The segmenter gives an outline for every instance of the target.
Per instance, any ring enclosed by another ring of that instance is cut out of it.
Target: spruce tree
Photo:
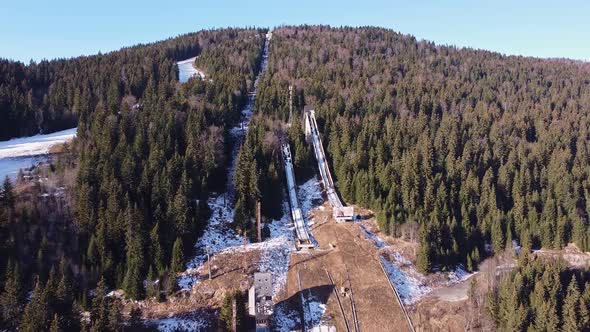
[[[184,263],[183,242],[181,237],[177,237],[175,242],[174,243],[172,251],[172,257],[170,267],[171,265],[171,270],[174,272],[180,272],[184,270]]]
[[[6,281],[4,285],[4,291],[0,295],[0,310],[2,321],[4,321],[8,329],[16,329],[19,320],[24,308],[24,294],[23,294],[21,281],[17,265],[10,262],[9,261],[6,273]]]
[[[50,321],[50,316],[49,305],[46,291],[44,289],[38,277],[31,302],[26,306],[19,330],[27,332],[35,332],[45,330],[48,328]]]
[[[577,282],[576,276],[573,276],[571,281],[567,289],[566,296],[564,300],[563,311],[563,322],[562,329],[564,332],[568,332],[581,331],[584,324],[587,323],[587,311],[585,311],[585,316],[586,322],[582,318],[582,309],[580,305],[581,301],[581,296]]]
[[[63,331],[61,327],[60,320],[58,314],[56,314],[58,313],[54,314],[53,320],[52,320],[49,331],[52,332],[59,332]]]
[[[106,296],[106,291],[107,291],[105,282],[103,278],[101,278],[96,287],[95,292],[95,296],[92,301],[91,316],[91,326],[90,331],[95,332],[99,332],[106,331],[108,324],[108,299]]]
[[[139,213],[136,207],[128,208],[126,214],[127,229],[126,238],[126,269],[123,286],[127,296],[133,299],[141,299],[144,295],[143,278],[144,280],[144,249],[142,236],[142,232],[140,226],[141,223]]]
[[[121,331],[121,326],[122,320],[120,302],[116,299],[111,299],[109,308],[108,325],[108,330],[112,332]]]
[[[160,223],[156,222],[155,226],[153,228],[150,233],[150,239],[153,263],[158,273],[163,273],[165,269],[166,264],[162,247],[160,232]]]

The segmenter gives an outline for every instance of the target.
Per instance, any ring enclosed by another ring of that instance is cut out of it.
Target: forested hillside
[[[568,269],[565,261],[548,261],[541,259],[531,259],[527,254],[519,259],[519,266],[505,278],[501,282],[497,290],[490,294],[487,301],[487,309],[497,324],[498,328],[503,331],[585,331],[590,330],[590,315],[588,311],[590,306],[590,283],[587,269],[579,271]]]
[[[495,251],[502,250],[516,239],[526,248],[535,247],[559,248],[572,241],[586,251],[589,247],[590,180],[588,176],[590,161],[588,138],[590,107],[590,64],[564,60],[547,60],[503,55],[486,51],[440,46],[381,28],[333,28],[322,26],[280,27],[274,34],[268,73],[261,84],[257,110],[267,114],[274,114],[286,120],[288,116],[288,84],[295,85],[295,108],[300,110],[303,104],[314,105],[339,190],[346,201],[376,210],[381,229],[389,233],[419,239],[421,248],[418,259],[421,268],[427,272],[437,265],[447,267],[461,262],[471,269],[487,254],[486,243]],[[295,143],[297,150],[303,145],[300,137]],[[304,158],[295,158],[300,165],[306,162]]]
[[[252,54],[241,54],[241,48],[231,55],[223,53],[237,39],[243,38],[237,30],[228,30],[222,33],[218,31],[206,31],[184,35],[159,42],[125,48],[108,54],[55,60],[28,64],[0,59],[0,140],[16,137],[32,135],[42,131],[47,133],[76,126],[79,118],[87,126],[87,119],[98,100],[103,100],[106,108],[113,113],[117,108],[120,97],[127,95],[141,97],[151,81],[171,81],[177,76],[175,62],[204,52],[199,59],[199,66],[208,73],[217,75],[218,79],[230,81],[234,89],[243,89],[243,82],[226,76],[230,71],[227,66],[233,67],[233,74],[241,73],[249,78],[256,67],[256,57]]]
[[[66,187],[66,199],[42,200],[39,190],[19,195],[8,181],[0,192],[1,265],[0,328],[19,328],[26,331],[47,330],[55,324],[60,331],[80,329],[76,311],[91,309],[91,316],[84,326],[96,331],[113,330],[121,320],[118,300],[104,298],[107,289],[123,288],[129,298],[140,299],[147,295],[160,297],[163,290],[172,291],[176,285],[175,272],[184,269],[184,257],[190,253],[208,214],[207,199],[210,192],[224,188],[229,135],[228,130],[237,120],[258,69],[266,30],[244,29],[223,29],[198,32],[147,45],[141,45],[102,55],[47,62],[25,66],[19,63],[3,62],[20,72],[1,80],[2,92],[11,90],[10,108],[0,110],[9,120],[0,122],[10,128],[19,128],[21,120],[30,125],[27,130],[5,136],[35,133],[39,127],[52,130],[78,122],[78,138],[65,166],[70,174],[78,174],[74,186]],[[197,66],[207,74],[207,80],[193,79],[183,84],[178,82],[176,60],[198,55]],[[32,108],[21,108],[19,93],[33,94]],[[25,307],[25,292],[34,287],[32,301]],[[30,116],[39,120],[32,125]]]

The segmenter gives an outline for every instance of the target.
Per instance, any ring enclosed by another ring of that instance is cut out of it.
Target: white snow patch
[[[162,319],[156,321],[158,331],[170,332],[179,331],[207,331],[209,326],[206,320],[202,320],[194,318],[187,318],[172,317],[168,318]]]
[[[304,297],[304,307],[305,326],[309,329],[319,329],[322,325],[322,319],[325,313],[327,308],[326,304],[321,302],[314,296]]]
[[[300,316],[299,312],[292,310],[288,310],[286,303],[282,303],[275,306],[274,311],[273,319],[275,331],[280,332],[289,332],[294,330],[300,323]]]
[[[376,247],[380,249],[384,248],[389,246],[385,241],[375,234],[366,229],[367,228],[360,224],[360,228],[365,237],[373,242]]]
[[[195,61],[197,57],[193,57],[191,58],[177,62],[179,73],[179,82],[183,83],[187,82],[190,78],[195,77],[200,77],[201,79],[205,79],[205,74],[194,66]]]
[[[383,264],[390,280],[390,281],[394,286],[403,302],[406,304],[410,304],[414,303],[433,290],[425,284],[421,277],[420,279],[420,274],[416,272],[416,275],[412,275],[402,270],[398,265],[399,263],[396,258],[395,263],[394,263],[380,256],[381,261]]]
[[[243,238],[236,233],[230,226],[233,221],[234,211],[229,202],[223,198],[227,195],[220,195],[209,199],[208,203],[211,210],[211,215],[203,235],[200,237],[195,245],[196,252],[196,256],[186,264],[187,269],[178,279],[179,287],[183,290],[190,290],[197,281],[196,273],[206,260],[208,249],[210,256],[218,253],[229,247],[236,246],[241,246],[243,243]]]
[[[122,297],[124,294],[122,290],[113,290],[106,294],[107,297],[111,297],[122,298]]]
[[[18,138],[0,142],[0,179],[3,180],[6,176],[15,179],[20,169],[32,167],[42,162],[46,162],[49,158],[48,154],[51,147],[55,145],[69,141],[76,136],[77,128],[70,129],[50,134],[30,136],[31,137]]]
[[[77,127],[49,134],[41,134],[33,136],[13,139],[0,142],[0,159],[7,158],[15,158],[19,157],[40,155],[47,154],[52,146],[69,141],[75,137],[77,132]]]
[[[459,265],[455,270],[450,272],[447,274],[448,280],[448,284],[452,284],[464,281],[468,279],[474,274],[477,272],[471,273],[467,272],[463,267],[462,265]]]

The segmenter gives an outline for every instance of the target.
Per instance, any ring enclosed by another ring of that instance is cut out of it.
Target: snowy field
[[[31,137],[18,138],[0,142],[0,180],[8,176],[13,179],[21,168],[27,168],[47,160],[50,148],[57,144],[60,144],[69,141],[75,137],[78,128],[73,128],[49,134],[30,136]]]
[[[187,82],[190,78],[195,77],[199,77],[204,80],[205,74],[199,70],[194,67],[194,63],[197,57],[193,57],[191,58],[177,62],[179,73],[179,82],[183,83]]]

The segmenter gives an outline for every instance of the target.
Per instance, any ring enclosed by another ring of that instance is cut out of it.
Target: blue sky
[[[256,26],[269,27],[285,24],[321,24],[358,26],[363,25],[382,26],[438,43],[487,49],[504,53],[545,57],[562,57],[590,60],[590,1],[529,0],[519,1],[498,0],[494,1],[463,0],[459,1],[427,0],[419,1],[348,0],[332,1],[310,0],[238,1],[182,0],[174,1],[76,0],[32,0],[26,1],[2,0],[0,4],[0,56],[27,62],[31,59],[66,57],[109,51],[141,42],[150,42],[187,32],[208,28],[234,26]]]

